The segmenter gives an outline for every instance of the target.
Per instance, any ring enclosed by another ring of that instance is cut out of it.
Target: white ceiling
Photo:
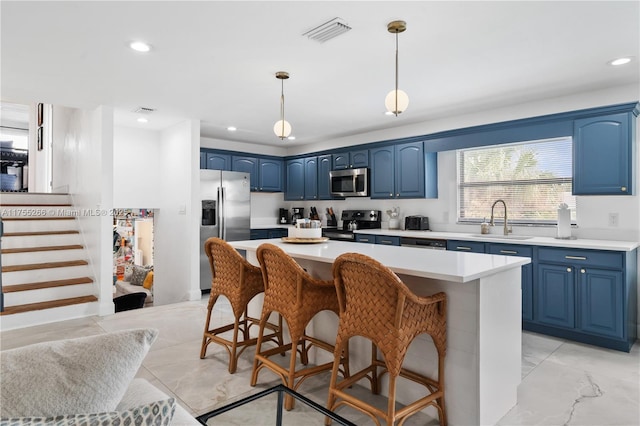
[[[640,82],[640,1],[499,2],[363,1],[243,1],[39,2],[1,1],[1,92],[3,101],[48,103],[85,108],[107,105],[115,107],[118,124],[137,126],[132,110],[140,106],[156,108],[147,125],[154,129],[185,118],[201,119],[201,136],[272,145],[306,144],[480,109]],[[407,31],[399,35],[400,59],[400,87],[410,95],[409,109],[398,117],[384,115],[384,98],[394,85],[395,37],[386,30],[387,22],[400,19],[407,21]],[[281,142],[271,130],[279,117],[280,81],[273,75],[282,69],[292,75],[284,84],[287,120],[291,123],[297,140]],[[323,44],[303,38],[302,33],[337,16],[343,19],[353,30]],[[127,48],[130,41],[140,39],[153,44],[152,52],[142,55]],[[635,57],[631,64],[617,68],[607,65],[607,61],[627,54]],[[239,129],[232,134],[225,129],[231,124]]]

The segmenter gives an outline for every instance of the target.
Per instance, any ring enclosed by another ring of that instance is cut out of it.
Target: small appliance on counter
[[[299,208],[293,207],[292,210],[292,215],[291,222],[295,224],[295,222],[299,219],[304,219],[304,208]]]
[[[409,216],[405,217],[405,230],[429,230],[429,222],[428,217],[419,215],[415,215],[413,216]]]
[[[280,208],[279,211],[278,220],[278,224],[290,224],[291,222],[289,214],[288,209],[284,208]]]

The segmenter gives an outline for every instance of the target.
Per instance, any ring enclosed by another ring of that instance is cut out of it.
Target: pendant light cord
[[[284,131],[285,126],[284,107],[284,94],[283,90],[284,80],[283,78],[281,81],[281,129],[280,138],[284,140],[284,135],[285,129]]]
[[[398,114],[398,68],[399,70],[398,63],[398,56],[399,58],[398,49],[398,34],[397,32],[395,33],[396,37],[396,41],[395,70],[395,97],[394,95],[395,101],[395,115],[397,118]]]

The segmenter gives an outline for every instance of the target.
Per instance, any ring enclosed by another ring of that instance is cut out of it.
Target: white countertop
[[[517,235],[506,237],[498,234],[480,235],[480,233],[475,234],[467,233],[444,232],[432,231],[415,231],[383,229],[359,230],[354,232],[364,234],[395,236],[432,239],[459,240],[483,242],[490,242],[514,244],[546,246],[572,248],[604,250],[619,251],[630,251],[635,249],[640,246],[640,242],[606,240],[584,239],[567,240],[548,237],[533,237],[525,239],[517,239],[524,236]]]
[[[416,248],[368,244],[330,240],[322,243],[312,244],[304,244],[286,243],[279,239],[257,240],[228,242],[235,248],[254,252],[260,244],[269,243],[276,245],[293,257],[328,263],[332,263],[339,255],[349,252],[356,252],[372,257],[388,267],[396,273],[428,278],[464,283],[491,275],[499,272],[530,263],[530,259],[522,257],[493,255],[439,250],[427,250]]]

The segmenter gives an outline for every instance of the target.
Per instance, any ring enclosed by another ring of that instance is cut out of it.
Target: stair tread
[[[4,237],[32,236],[54,235],[73,234],[79,234],[79,231],[75,230],[59,230],[55,231],[35,231],[13,232],[5,232],[3,236]]]
[[[5,306],[0,315],[7,315],[27,312],[31,311],[47,309],[72,305],[77,304],[95,302],[99,300],[94,296],[90,295],[88,296],[84,296],[62,299],[48,301],[35,303],[11,306]]]
[[[84,247],[79,244],[73,244],[71,245],[45,246],[28,247],[18,248],[6,248],[1,250],[2,254],[26,253],[31,252],[53,251],[66,250],[70,250],[83,249]]]
[[[53,268],[64,267],[77,266],[81,266],[88,265],[88,262],[85,260],[75,260],[71,261],[49,262],[32,264],[12,265],[2,266],[2,272],[14,272],[32,270]]]
[[[47,220],[75,220],[75,216],[37,216],[33,217],[4,217],[2,221],[27,221],[34,220],[38,221]]]
[[[76,278],[38,282],[10,285],[5,285],[1,288],[3,293],[10,293],[24,291],[35,290],[47,288],[59,287],[71,285],[88,284],[93,283],[93,279],[89,277],[79,277],[81,278]]]

